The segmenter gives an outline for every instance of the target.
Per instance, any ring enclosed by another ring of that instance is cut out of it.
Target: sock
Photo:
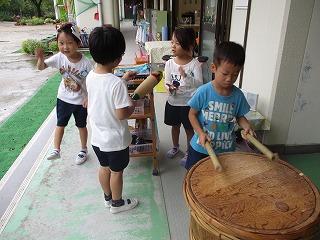
[[[120,200],[112,200],[112,206],[115,207],[119,207],[124,205],[125,203],[123,199],[118,199]]]
[[[79,151],[82,151],[86,153],[87,153],[87,148],[83,148]]]
[[[112,195],[110,192],[110,195],[106,195],[104,192],[104,195],[105,201],[110,201],[112,199]]]

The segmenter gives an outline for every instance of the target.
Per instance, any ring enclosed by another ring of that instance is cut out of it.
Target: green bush
[[[20,20],[20,24],[23,25],[43,25],[45,22],[44,18],[40,17],[42,18],[35,17],[35,16],[31,18],[23,18]]]
[[[31,25],[43,25],[44,23],[44,19],[42,18],[32,17],[31,22],[30,20]]]
[[[41,47],[42,48],[44,52],[48,52],[49,50],[48,44],[42,42],[34,39],[29,39],[24,41],[23,41],[22,45],[22,49],[25,53],[30,54],[34,54],[35,49],[39,47]]]
[[[15,22],[16,21],[12,16],[7,13],[1,13],[0,16],[0,21],[6,21]]]
[[[58,52],[59,50],[57,41],[52,41],[48,43],[49,49],[50,51],[54,52]]]
[[[56,21],[51,18],[46,18],[44,21],[45,24],[52,23],[56,23],[54,22]]]
[[[20,21],[21,26],[22,25],[26,25],[27,21],[27,19],[26,18],[22,18]]]

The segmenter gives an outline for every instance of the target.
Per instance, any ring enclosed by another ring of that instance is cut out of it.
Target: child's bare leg
[[[111,171],[110,184],[112,195],[112,204],[110,210],[111,213],[117,213],[130,210],[137,206],[138,202],[139,201],[135,198],[127,199],[122,199],[123,181],[123,171],[119,172],[115,172]]]
[[[190,142],[194,134],[194,130],[192,129],[185,129],[187,140],[187,151],[188,151],[190,146]]]
[[[123,171],[119,172],[115,172],[111,171],[110,184],[110,186],[112,194],[112,199],[114,200],[118,200],[122,199],[123,180]]]
[[[100,166],[99,171],[99,181],[102,189],[105,194],[105,195],[109,196],[111,194],[110,181],[111,172],[109,167],[104,167]]]
[[[179,146],[179,142],[180,130],[180,125],[174,125],[176,126],[172,126],[171,133],[172,133],[172,137],[173,145],[175,146]]]
[[[180,164],[180,165],[185,166],[186,164],[187,159],[188,157],[188,153],[190,145],[190,142],[194,134],[194,130],[192,129],[185,129],[185,131],[187,139],[187,149],[184,157],[181,159]]]
[[[54,140],[54,148],[53,152],[48,155],[47,158],[48,160],[52,160],[55,159],[60,158],[60,148],[62,140],[64,133],[64,131],[65,127],[57,126],[56,125]]]
[[[56,126],[54,140],[54,149],[60,150],[60,148],[63,136],[64,135],[64,131],[65,127],[60,126]]]
[[[81,143],[81,148],[79,153],[76,158],[75,162],[78,166],[79,165],[85,162],[87,158],[88,151],[87,148],[87,144],[88,132],[86,127],[82,127],[84,128],[78,128],[79,130],[80,139]]]
[[[81,148],[83,149],[87,149],[87,144],[88,132],[87,127],[83,127],[85,128],[78,128],[79,130],[80,139],[81,143]]]
[[[173,148],[166,153],[166,156],[170,159],[174,157],[179,151],[179,143],[180,129],[180,125],[174,125],[176,126],[172,126],[171,131],[173,146]]]

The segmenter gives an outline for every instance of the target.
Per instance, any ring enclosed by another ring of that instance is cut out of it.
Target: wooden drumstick
[[[249,134],[245,134],[245,132],[243,129],[241,132],[242,135],[246,136],[247,139],[262,153],[271,160],[275,158],[275,154],[272,152],[265,146],[261,143],[255,138],[251,135]]]
[[[162,77],[163,76],[161,71],[156,71],[158,72],[154,72],[145,79],[137,88],[134,92],[132,96],[133,101],[134,100],[137,100],[144,96],[148,93],[152,92],[152,89],[161,81]]]
[[[222,172],[222,170],[223,170],[221,165],[217,157],[217,155],[216,155],[211,147],[209,142],[207,141],[206,140],[205,147],[209,155],[214,166],[216,171],[218,172]]]

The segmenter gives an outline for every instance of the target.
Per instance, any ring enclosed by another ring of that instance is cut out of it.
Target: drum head
[[[319,230],[320,212],[319,192],[311,180],[289,164],[281,160],[270,160],[263,155],[252,153],[236,153],[226,153],[218,155],[219,160],[223,168],[223,172],[219,173],[215,172],[213,164],[209,158],[205,158],[193,166],[187,173],[184,181],[185,193],[189,207],[219,229],[234,236],[255,239],[295,239],[302,236],[309,235],[313,235]],[[292,236],[287,238],[280,238],[285,235]]]

